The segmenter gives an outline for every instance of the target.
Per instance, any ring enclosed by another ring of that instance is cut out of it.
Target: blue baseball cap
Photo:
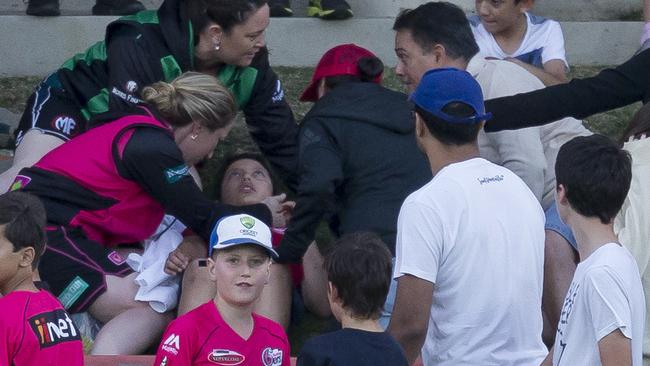
[[[482,91],[478,83],[468,72],[454,68],[440,68],[427,71],[423,76],[415,91],[411,94],[410,99],[415,105],[433,115],[449,123],[466,124],[473,124],[488,120],[492,117],[492,113],[486,113]],[[468,117],[457,117],[451,116],[443,112],[443,108],[449,104],[454,102],[463,103],[473,108],[475,114]]]

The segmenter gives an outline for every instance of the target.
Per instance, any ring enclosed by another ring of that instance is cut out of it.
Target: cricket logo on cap
[[[243,216],[245,217],[241,217],[240,220],[241,223],[245,228],[250,229],[255,226],[255,219],[249,216]]]

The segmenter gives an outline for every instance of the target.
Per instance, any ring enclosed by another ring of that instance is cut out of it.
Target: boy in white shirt
[[[622,150],[610,139],[600,134],[586,137],[578,137],[566,143],[559,151],[555,167],[557,183],[556,201],[560,216],[571,228],[576,238],[580,260],[563,305],[554,345],[542,365],[626,365],[641,366],[645,305],[643,290],[636,262],[628,250],[619,244],[613,229],[613,221],[625,199],[631,183],[631,159],[628,153]]]
[[[528,12],[534,6],[534,0],[476,0],[476,15],[470,17],[472,31],[483,56],[501,59],[506,59],[516,63],[537,77],[547,86],[562,83],[567,81],[568,64],[566,60],[563,34],[559,22],[533,15]]]

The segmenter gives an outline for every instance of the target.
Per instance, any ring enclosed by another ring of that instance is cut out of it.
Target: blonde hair
[[[156,108],[160,114],[173,128],[187,125],[194,121],[199,123],[211,131],[228,126],[233,120],[237,111],[237,106],[233,96],[215,77],[205,74],[194,72],[186,72],[169,83],[160,81],[144,88],[142,92],[142,99],[150,105]]]

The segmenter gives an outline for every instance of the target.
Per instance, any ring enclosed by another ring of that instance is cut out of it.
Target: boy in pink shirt
[[[21,192],[10,192],[0,196],[0,292],[1,296],[0,301],[0,365],[27,366],[65,365],[76,366],[83,366],[83,348],[79,333],[68,314],[56,298],[46,291],[37,289],[32,279],[33,272],[45,247],[45,210],[37,198]]]
[[[289,342],[283,329],[279,324],[251,312],[269,278],[271,262],[271,258],[277,258],[277,253],[273,250],[271,242],[271,230],[260,220],[248,215],[232,215],[220,220],[213,231],[210,242],[210,256],[208,264],[211,279],[216,282],[217,294],[214,299],[178,318],[170,324],[162,338],[154,364],[168,366],[211,365],[287,366],[290,362]]]

